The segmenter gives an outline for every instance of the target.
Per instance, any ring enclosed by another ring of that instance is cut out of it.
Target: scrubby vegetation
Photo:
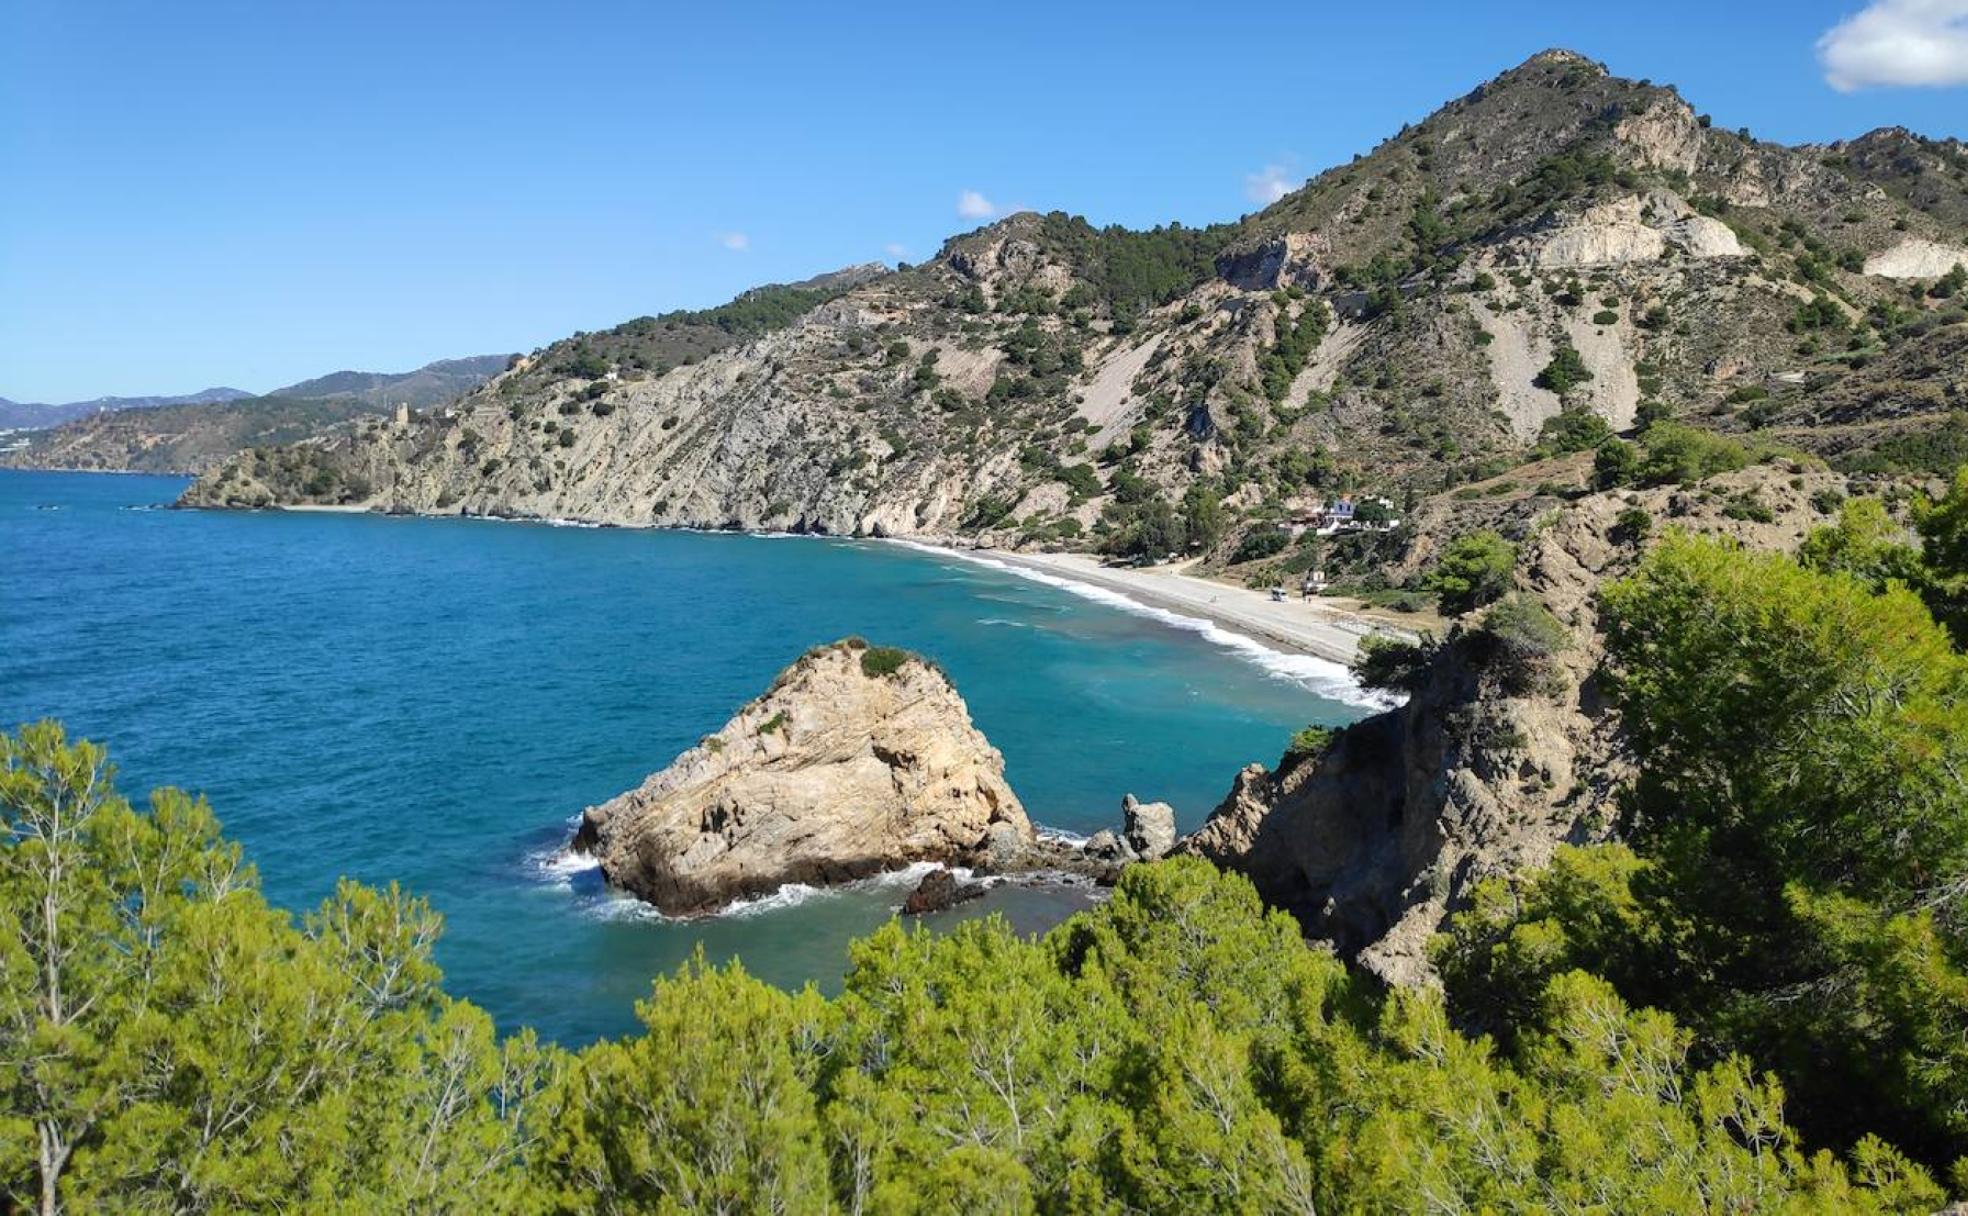
[[[1428,587],[1438,594],[1442,611],[1449,615],[1460,615],[1495,600],[1509,588],[1517,558],[1517,548],[1500,534],[1485,530],[1459,537],[1447,547],[1428,579]]]
[[[1968,475],[1945,501],[1920,512],[1924,548],[1911,547],[1875,503],[1849,503],[1839,524],[1812,537],[1799,561],[1671,535],[1633,577],[1604,591],[1613,691],[1641,766],[1624,805],[1623,843],[1566,850],[1546,874],[1484,884],[1441,948],[1440,959],[1457,1020],[1511,1044],[1552,977],[1578,967],[1603,977],[1628,1001],[1669,1011],[1686,1027],[1694,1059],[1719,1062],[1739,1055],[1775,1070],[1812,1140],[1869,1154],[1882,1135],[1968,1187],[1968,810],[1959,775],[1968,764],[1968,660],[1928,609],[1949,610],[1964,567],[1960,520],[1968,506]]]
[[[1584,1206],[1625,1212],[1899,1210],[1939,1201],[1932,1182],[1882,1144],[1868,1140],[1844,1162],[1803,1148],[1783,1120],[1781,1090],[1741,1058],[1692,1065],[1684,1032],[1666,1014],[1629,1007],[1606,982],[1570,969],[1548,976],[1502,1050],[1454,1031],[1440,997],[1423,990],[1383,995],[1301,941],[1295,921],[1262,909],[1250,884],[1191,859],[1130,868],[1110,902],[1033,941],[993,918],[938,936],[891,924],[853,948],[842,994],[787,993],[701,958],[657,983],[639,1009],[643,1032],[574,1052],[494,1033],[484,1013],[444,995],[430,954],[439,921],[421,901],[348,883],[300,924],[270,906],[203,804],[166,790],[141,814],[117,797],[101,751],[42,724],[0,744],[0,948],[7,963],[0,1014],[0,1186],[17,1204],[81,1210],[536,1211],[1387,1211],[1430,1205],[1518,1212]]]
[[[1172,224],[1148,230],[1131,230],[1115,225],[1097,229],[1080,217],[1054,211],[1043,217],[1040,234],[1047,247],[1073,265],[1079,277],[1090,285],[1091,303],[1098,302],[1124,327],[1146,310],[1171,301],[1213,274],[1216,254],[1236,235],[1235,225],[1215,225],[1201,229]]]

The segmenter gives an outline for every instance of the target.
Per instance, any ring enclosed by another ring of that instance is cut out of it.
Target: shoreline
[[[1333,598],[1271,600],[1267,593],[1186,573],[1186,566],[1109,567],[1092,555],[1076,553],[1031,553],[979,546],[951,536],[895,537],[852,537],[815,533],[770,533],[529,516],[457,515],[410,511],[411,516],[431,518],[473,518],[542,525],[713,532],[734,535],[804,535],[833,540],[880,540],[961,559],[995,564],[1015,574],[1067,583],[1125,599],[1137,608],[1202,622],[1259,648],[1334,665],[1333,675],[1351,683],[1350,668],[1365,637],[1379,634],[1413,640],[1416,632],[1342,606]],[[254,509],[302,513],[394,515],[369,504],[276,504]]]
[[[1108,567],[1090,555],[1067,553],[1027,553],[990,549],[949,549],[953,553],[985,559],[1019,570],[1039,573],[1115,593],[1150,608],[1201,619],[1264,646],[1347,666],[1357,657],[1362,639],[1375,634],[1412,638],[1415,634],[1338,606],[1331,598],[1273,600],[1264,592],[1194,576],[1172,567]]]

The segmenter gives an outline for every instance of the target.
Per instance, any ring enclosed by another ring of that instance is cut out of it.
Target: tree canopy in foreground
[[[118,795],[102,750],[43,722],[0,743],[0,1190],[22,1207],[82,1211],[926,1212],[1567,1210],[1616,1212],[1918,1210],[1941,1199],[1929,1177],[1876,1139],[1863,1139],[1843,1158],[1805,1150],[1784,1120],[1782,1089],[1738,1054],[1691,1066],[1689,1033],[1665,1013],[1629,1007],[1608,983],[1578,970],[1548,968],[1516,1014],[1507,1052],[1456,1031],[1437,993],[1381,994],[1260,904],[1248,882],[1188,859],[1130,868],[1110,901],[1033,940],[992,919],[938,935],[893,923],[853,947],[841,996],[786,992],[700,959],[654,985],[637,1035],[568,1052],[521,1034],[500,1038],[483,1012],[444,994],[432,956],[439,920],[420,899],[349,883],[300,921],[271,905],[203,802],[164,789],[140,812]]]

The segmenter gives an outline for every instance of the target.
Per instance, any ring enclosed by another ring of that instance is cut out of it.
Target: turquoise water
[[[1243,763],[1274,760],[1292,729],[1360,716],[1314,673],[1286,679],[1200,635],[967,560],[889,544],[328,514],[161,511],[184,484],[177,478],[0,472],[0,726],[50,715],[112,748],[126,793],[170,783],[204,793],[259,868],[271,899],[300,910],[324,897],[340,875],[403,885],[430,898],[448,922],[439,953],[451,990],[486,1006],[505,1028],[527,1023],[566,1043],[632,1028],[632,1002],[699,944],[780,984],[838,980],[848,939],[880,925],[902,894],[895,885],[772,902],[739,916],[666,923],[550,860],[580,810],[635,784],[727,718],[806,647],[852,633],[919,650],[941,661],[1007,763],[1007,776],[1039,824],[1083,833],[1116,823],[1123,792],[1173,802],[1186,829],[1201,821]],[[1039,929],[1079,906],[1073,891],[1002,891],[959,914],[999,912]]]

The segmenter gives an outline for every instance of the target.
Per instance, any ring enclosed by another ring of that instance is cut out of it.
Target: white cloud
[[[1864,9],[1840,22],[1819,39],[1816,50],[1828,84],[1842,92],[1877,86],[1919,86],[1936,87],[1968,85],[1968,0],[1875,0]]]
[[[1268,206],[1280,200],[1304,183],[1284,164],[1268,164],[1259,171],[1245,175],[1244,184],[1245,195],[1250,201]]]
[[[884,246],[885,253],[892,258],[900,258],[906,255],[908,251],[906,246],[898,242],[890,242]]]
[[[965,189],[960,193],[956,207],[957,213],[960,217],[968,219],[987,219],[997,214],[998,208],[986,197],[976,190]]]
[[[750,247],[749,236],[737,230],[723,234],[720,238],[720,242],[726,249],[736,252],[747,252]]]

